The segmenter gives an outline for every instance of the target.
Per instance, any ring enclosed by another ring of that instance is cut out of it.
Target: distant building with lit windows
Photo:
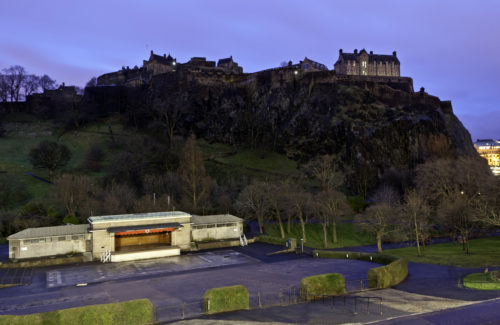
[[[488,161],[488,164],[492,170],[495,175],[500,175],[500,140],[498,141],[491,139],[478,139],[474,144],[475,147],[480,156],[484,158]]]
[[[337,61],[334,65],[334,68],[337,74],[346,75],[375,76],[400,76],[400,62],[398,59],[395,51],[390,55],[373,54],[373,50],[368,53],[364,48],[359,53],[356,48],[353,53],[345,53],[341,48],[339,51],[339,57]]]

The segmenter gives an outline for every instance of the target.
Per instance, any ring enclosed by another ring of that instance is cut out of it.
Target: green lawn
[[[385,250],[384,253],[398,257],[404,258],[412,262],[426,263],[467,267],[487,267],[500,265],[500,237],[492,237],[488,238],[475,239],[470,241],[470,253],[465,255],[461,244],[452,243],[428,245],[423,252],[423,256],[419,257],[417,255],[416,247],[400,248],[399,249]]]
[[[284,155],[274,152],[258,149],[257,150],[217,143],[210,144],[205,141],[200,139],[198,142],[206,159],[214,161],[218,163],[246,169],[247,171],[264,172],[292,176],[297,176],[301,173],[297,168],[297,163]]]
[[[330,227],[327,232],[328,240],[328,248],[335,248],[353,246],[359,246],[375,244],[375,238],[371,235],[361,231],[355,227],[352,223],[341,223],[337,225],[337,236],[338,242],[333,245],[333,239]],[[307,242],[304,246],[315,248],[323,248],[323,232],[322,225],[318,223],[308,223],[306,226],[306,232]],[[297,244],[300,245],[300,238],[302,238],[302,232],[299,224],[293,224],[291,228],[291,234],[285,234],[286,238],[292,237],[297,239]],[[265,226],[265,233],[271,236],[280,238],[280,232],[277,224],[269,224]],[[286,222],[285,224],[285,233],[286,231]]]
[[[463,285],[468,288],[482,290],[500,290],[500,282],[492,279],[491,273],[472,273],[474,274],[469,274],[463,278]]]

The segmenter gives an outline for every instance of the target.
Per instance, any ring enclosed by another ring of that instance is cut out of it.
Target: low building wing
[[[44,237],[62,236],[84,234],[88,233],[89,227],[91,227],[87,224],[82,224],[80,225],[68,225],[48,227],[28,228],[7,237],[8,240],[13,240],[28,239]]]

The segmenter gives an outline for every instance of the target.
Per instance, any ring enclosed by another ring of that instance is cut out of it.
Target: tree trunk
[[[307,241],[305,228],[305,224],[303,216],[301,210],[298,214],[299,220],[301,225],[302,235],[302,237],[305,244]]]
[[[337,236],[336,225],[336,221],[333,221],[332,224],[332,229],[333,239],[333,243],[336,244],[337,242]]]
[[[417,219],[417,215],[414,211],[414,219],[415,233],[416,237],[417,251],[417,255],[420,256],[421,256],[420,244],[418,228]]]
[[[324,243],[324,247],[326,250],[327,246],[327,223],[323,223],[322,225],[323,227]]]
[[[381,253],[382,251],[381,241],[381,237],[378,233],[376,238],[377,240],[377,249],[378,253]]]
[[[282,222],[280,213],[278,208],[275,209],[279,225],[281,236],[282,239],[286,238],[285,237],[284,229],[283,224]]]
[[[260,216],[258,216],[257,219],[259,227],[259,232],[262,236],[263,232],[263,218]]]
[[[292,216],[288,215],[287,222],[287,232],[290,236],[291,230],[291,217]]]

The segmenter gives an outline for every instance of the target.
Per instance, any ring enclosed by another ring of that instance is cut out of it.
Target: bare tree
[[[28,96],[36,92],[37,92],[40,87],[40,77],[39,77],[35,75],[26,75],[22,83],[22,86],[24,93],[25,96]]]
[[[430,228],[429,217],[430,210],[426,202],[415,190],[411,190],[406,193],[404,203],[402,207],[402,211],[408,220],[409,228],[414,235],[415,240],[417,247],[417,255],[421,256],[420,244],[425,245],[425,241],[428,236]]]
[[[335,190],[328,190],[317,193],[314,197],[314,203],[315,211],[318,215],[323,228],[324,248],[327,248],[328,241],[327,240],[327,228],[330,223],[332,227],[332,236],[334,244],[338,242],[337,237],[337,224],[340,220],[341,217],[348,213],[350,209],[347,203],[347,200],[344,194]]]
[[[159,99],[156,99],[153,103],[152,107],[154,111],[160,118],[161,123],[166,128],[167,134],[169,141],[170,148],[172,148],[175,132],[177,128],[177,125],[180,120],[182,115],[178,105],[169,105],[163,102]]]
[[[440,202],[440,205],[438,206],[437,213],[439,224],[447,229],[451,232],[452,237],[458,238],[461,243],[466,254],[470,252],[469,240],[479,225],[480,216],[479,211],[475,208],[476,200],[478,200],[477,193],[475,195],[471,195],[463,191],[456,191],[448,194],[446,198]]]
[[[319,156],[313,159],[303,166],[302,169],[307,176],[316,178],[320,182],[321,190],[325,191],[327,190],[338,189],[344,182],[344,176],[338,169],[335,157],[331,155],[322,155],[324,156]]]
[[[91,180],[88,176],[82,176],[66,174],[63,174],[54,181],[54,192],[52,193],[51,200],[55,205],[63,208],[67,216],[72,216],[79,217],[79,221],[84,221],[87,216],[91,215],[92,211],[92,205],[93,195],[97,194],[97,189],[93,184]]]
[[[203,162],[203,156],[201,151],[196,142],[196,137],[193,135],[188,138],[182,151],[180,165],[177,171],[179,179],[179,183],[182,193],[181,199],[183,203],[183,205],[193,212],[197,212],[199,208],[199,203],[203,200],[208,198],[210,189],[211,181],[210,177],[206,175],[205,168]]]
[[[8,86],[10,101],[18,102],[20,98],[20,93],[22,85],[26,77],[26,72],[23,66],[15,65],[3,70],[5,74]]]
[[[0,73],[0,101],[3,102],[7,102],[9,97],[9,86],[8,81],[6,75]]]
[[[390,187],[384,186],[377,190],[373,198],[375,204],[367,208],[363,214],[356,217],[356,222],[363,228],[376,236],[378,252],[382,252],[382,240],[394,231],[394,222],[398,214],[399,199],[396,191]]]
[[[269,208],[271,212],[274,216],[278,222],[281,238],[285,238],[285,234],[282,216],[286,209],[286,197],[289,186],[289,180],[285,180],[278,183],[270,183],[267,189],[266,196]],[[288,233],[291,231],[288,229]]]
[[[32,148],[29,154],[30,160],[34,167],[47,169],[49,173],[49,177],[52,177],[55,171],[65,166],[69,161],[71,157],[71,153],[69,149],[63,144],[59,144],[56,142],[46,140],[40,142],[36,147]]]
[[[263,234],[264,219],[268,208],[267,194],[268,194],[268,183],[258,181],[251,184],[245,187],[238,197],[235,206],[236,210],[244,215],[249,219],[255,218],[257,220],[259,228],[259,233]]]
[[[306,219],[311,210],[311,199],[312,201],[311,195],[302,188],[298,186],[293,186],[287,196],[288,198],[288,206],[290,215],[291,215],[299,219],[303,239],[305,244],[307,242],[306,231]]]
[[[51,78],[47,75],[46,74],[41,77],[40,78],[40,86],[42,89],[43,90],[52,90],[58,87],[56,81]]]

